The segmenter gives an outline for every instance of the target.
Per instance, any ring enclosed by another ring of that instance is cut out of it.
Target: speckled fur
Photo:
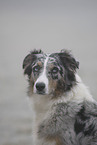
[[[54,54],[50,54],[49,65],[47,63],[46,66],[47,72],[49,72],[49,68],[51,68],[55,66],[54,62],[57,62],[57,66],[59,67],[59,72],[58,70],[57,76],[50,76],[51,74],[50,73],[46,73],[49,83],[48,86],[48,92],[42,95],[42,94],[33,93],[33,87],[35,87],[35,83],[39,77],[38,74],[34,76],[32,65],[34,62],[34,66],[38,60],[40,61],[42,56],[42,62],[46,59],[47,55],[43,54],[43,52],[41,51],[34,51],[25,58],[23,63],[24,73],[28,75],[29,81],[29,98],[32,105],[33,111],[34,112],[33,117],[33,145],[97,145],[97,103],[92,97],[87,88],[83,83],[78,75],[77,76],[76,70],[78,67],[78,63],[67,51],[63,51],[59,53]],[[61,82],[58,87],[59,80]],[[41,64],[42,67],[42,63]]]

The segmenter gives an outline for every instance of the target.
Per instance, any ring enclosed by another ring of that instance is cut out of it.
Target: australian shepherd
[[[66,50],[62,50],[62,51],[58,53],[46,54],[44,53],[40,50],[34,50],[24,58],[23,64],[24,74],[28,75],[29,89],[28,93],[30,97],[29,97],[32,104],[33,112],[34,112],[33,117],[33,144],[31,145],[97,145],[97,103],[92,97],[87,88],[83,83],[80,78],[77,74],[76,69],[80,68],[79,67],[79,64],[71,54]]]

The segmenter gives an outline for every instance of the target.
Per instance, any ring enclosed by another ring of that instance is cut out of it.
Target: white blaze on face
[[[44,83],[45,85],[45,92],[47,95],[48,91],[48,79],[46,75],[46,70],[47,64],[49,57],[48,57],[45,59],[43,71],[40,75],[38,79],[36,81],[34,85],[34,93],[38,92],[36,90],[36,84],[39,83]]]

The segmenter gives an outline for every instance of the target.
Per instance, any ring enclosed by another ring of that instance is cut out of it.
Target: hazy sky
[[[4,40],[4,42],[8,41],[8,47],[12,48],[11,47],[11,43],[19,43],[19,46],[24,41],[30,44],[27,47],[39,47],[43,48],[45,47],[50,49],[53,48],[58,48],[56,49],[63,47],[70,48],[72,49],[81,45],[81,47],[87,48],[89,44],[89,46],[93,47],[97,46],[95,38],[96,38],[97,34],[97,0],[0,0],[0,22],[1,28],[0,26],[1,32],[0,36],[1,40],[1,44]],[[21,39],[21,43],[20,41],[19,39]],[[3,46],[3,50],[5,46]],[[26,43],[25,46],[26,47]]]
[[[27,13],[29,12],[40,13],[44,12],[43,13],[45,14],[50,13],[48,14],[54,13],[58,14],[58,13],[62,15],[62,11],[63,13],[67,11],[69,13],[74,13],[79,12],[83,13],[87,11],[87,12],[91,13],[92,10],[92,13],[97,12],[97,1],[95,0],[0,0],[0,11],[8,11],[6,12],[11,11],[9,12],[14,11],[19,11]]]

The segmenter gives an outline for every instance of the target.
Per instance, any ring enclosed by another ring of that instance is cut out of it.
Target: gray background
[[[72,52],[75,57],[80,63],[80,69],[78,72],[84,82],[89,88],[94,97],[97,98],[97,36],[97,0],[0,0],[0,145],[31,145],[32,133],[31,134],[32,126],[32,113],[27,100],[26,89],[27,91],[27,82],[23,74],[22,66],[22,62],[25,56],[34,48],[41,48],[47,53],[59,51],[64,48],[72,50]]]

